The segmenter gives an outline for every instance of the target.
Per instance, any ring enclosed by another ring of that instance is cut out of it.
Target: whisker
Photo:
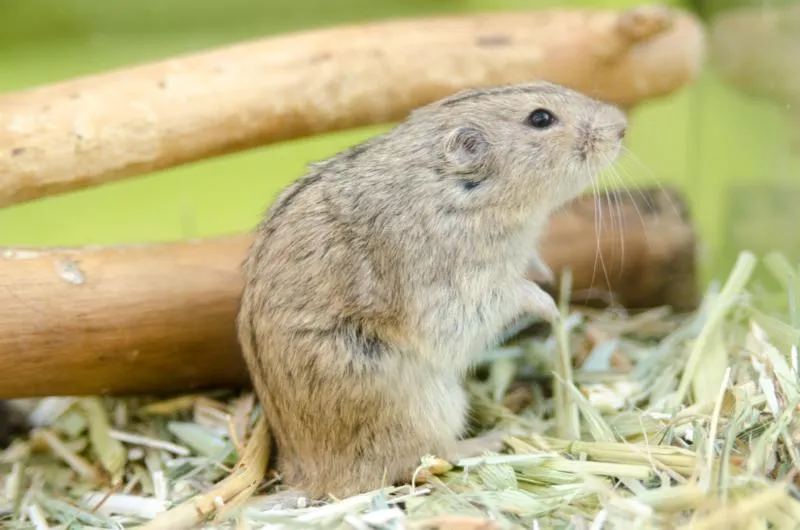
[[[597,272],[600,249],[599,219],[602,208],[600,201],[599,190],[599,186],[596,180],[592,180],[592,186],[593,198],[595,206],[594,211],[594,228],[596,243],[596,247],[592,275],[589,286],[590,289],[593,288]]]
[[[670,208],[671,208],[672,212],[676,217],[680,218],[682,217],[679,209],[663,185],[661,181],[649,167],[640,160],[636,154],[627,147],[623,146],[623,149],[630,158],[630,160],[636,164],[645,171],[646,175],[654,182],[659,189],[665,195]]]
[[[609,233],[613,235],[614,230],[616,230],[615,221],[615,211],[612,203],[613,199],[612,196],[612,192],[613,188],[606,187],[605,194],[605,199],[608,206],[608,214],[610,219]],[[616,248],[612,247],[612,253],[611,257],[613,261]]]
[[[597,209],[596,207],[598,222],[596,222],[596,243],[595,268],[590,285],[590,287],[594,287],[595,273],[599,262],[599,264],[606,282],[606,288],[610,290],[611,284],[605,260],[603,256],[601,243],[603,227],[603,221],[602,200],[596,200]],[[597,193],[599,193],[599,183],[594,180],[593,185]]]
[[[619,276],[622,275],[624,268],[625,250],[624,239],[624,218],[621,205],[620,196],[620,185],[621,179],[615,168],[615,161],[611,159],[610,155],[604,155],[608,170],[608,175],[611,185],[607,193],[607,198],[610,208],[610,213],[612,216],[612,224],[617,232],[620,244],[620,267]]]
[[[613,183],[613,191],[614,189],[613,200],[610,193],[607,195],[613,203],[615,207],[612,213],[616,215],[616,225],[618,232],[618,236],[620,244],[620,265],[619,276],[621,277],[624,271],[625,257],[624,221],[619,193],[620,194],[624,188],[624,184],[609,156],[606,156],[609,166],[609,173],[610,179]]]
[[[633,177],[629,169],[623,164],[619,164],[618,167],[621,175],[625,177],[626,181],[630,183],[629,189],[632,188],[636,190],[640,198],[650,207],[652,206],[651,197],[647,195],[642,191],[642,187],[635,177]],[[635,157],[634,153],[627,148],[623,146],[623,154],[625,155],[622,160],[634,160]],[[638,165],[642,165],[642,163],[637,160]],[[633,204],[636,204],[635,200]],[[633,200],[632,195],[631,198]]]
[[[650,197],[646,196],[639,185],[637,184],[635,179],[625,170],[624,166],[620,165],[615,168],[620,171],[617,174],[620,179],[623,183],[624,188],[631,200],[633,206],[643,226],[644,226],[644,218],[632,193],[630,188],[634,188],[638,193],[642,200],[649,204],[650,204]],[[626,184],[631,182],[631,185]]]

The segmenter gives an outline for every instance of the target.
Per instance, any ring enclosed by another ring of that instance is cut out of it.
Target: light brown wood
[[[528,81],[543,78],[573,87],[626,108],[671,93],[695,79],[706,54],[703,28],[692,15],[655,6],[626,11],[568,10],[501,13],[406,20],[316,30],[281,36],[49,85],[0,97],[0,207],[129,177],[238,150],[319,133],[399,120],[410,110],[463,88]]]
[[[234,323],[242,281],[239,266],[252,239],[248,234],[201,241],[113,248],[52,249],[5,249],[0,251],[0,399],[49,395],[125,394],[188,391],[208,387],[249,384],[235,336]],[[631,195],[619,194],[619,208],[609,209],[607,199],[582,198],[553,218],[542,246],[543,257],[557,273],[568,265],[573,271],[575,291],[606,287],[605,276],[601,271],[593,274],[596,254],[604,256],[608,278],[619,303],[633,308],[671,304],[679,310],[692,309],[697,301],[694,260],[694,234],[681,197],[664,191],[644,190]],[[603,231],[601,237],[595,237],[595,204],[603,204]],[[607,214],[615,212],[625,232],[620,232]],[[620,234],[624,234],[625,254],[620,253]]]

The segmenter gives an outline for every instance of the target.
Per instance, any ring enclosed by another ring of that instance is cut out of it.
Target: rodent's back
[[[254,332],[262,335],[290,335],[332,332],[345,321],[354,319],[368,328],[378,324],[387,326],[390,320],[401,320],[401,309],[398,305],[399,291],[391,285],[386,285],[380,269],[381,263],[375,261],[372,243],[354,233],[337,216],[327,198],[329,183],[324,181],[324,173],[317,171],[309,174],[282,193],[259,228],[258,234],[245,264],[245,274],[248,279],[242,302],[272,317],[253,323]]]

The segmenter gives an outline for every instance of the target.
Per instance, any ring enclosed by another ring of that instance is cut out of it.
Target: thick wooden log
[[[51,395],[122,394],[185,391],[228,385],[247,385],[248,378],[235,337],[234,320],[242,283],[239,266],[253,237],[240,235],[202,241],[107,248],[47,249],[0,249],[0,399]],[[678,310],[693,309],[697,303],[694,232],[679,195],[659,190],[643,190],[631,194],[618,192],[613,199],[584,197],[554,217],[542,244],[542,256],[557,274],[567,266],[573,271],[575,292],[610,288],[619,304],[631,308],[671,305]],[[596,204],[602,204],[602,231],[596,231]],[[596,263],[601,256],[605,269]]]
[[[49,85],[0,97],[0,207],[129,177],[238,150],[319,133],[399,120],[414,108],[463,88],[548,79],[629,108],[640,102],[672,93],[697,77],[706,52],[702,25],[689,13],[656,7],[627,10],[566,10],[501,13],[406,20],[314,30],[257,41]]]

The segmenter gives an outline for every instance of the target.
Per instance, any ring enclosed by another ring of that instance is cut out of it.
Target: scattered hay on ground
[[[610,311],[571,311],[552,336],[517,336],[490,354],[470,382],[475,432],[498,428],[506,432],[506,450],[447,464],[430,456],[421,460],[419,485],[391,488],[316,506],[285,510],[263,508],[276,480],[260,480],[268,456],[262,424],[254,397],[220,392],[166,399],[50,398],[36,401],[30,416],[35,429],[0,455],[0,525],[6,528],[123,528],[145,523],[147,528],[188,528],[198,518],[206,518],[206,528],[348,528],[360,529],[617,528],[798,528],[800,520],[798,347],[800,343],[798,270],[776,253],[763,261],[782,289],[768,290],[749,281],[757,260],[744,252],[724,287],[710,288],[698,313],[680,318],[662,307],[630,317]]]

